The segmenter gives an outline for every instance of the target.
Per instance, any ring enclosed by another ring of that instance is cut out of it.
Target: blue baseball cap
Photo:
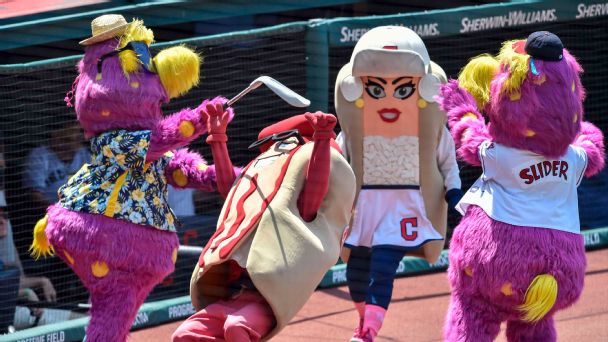
[[[548,31],[537,31],[528,36],[525,46],[526,53],[536,59],[548,61],[560,61],[563,57],[563,44],[558,36]]]

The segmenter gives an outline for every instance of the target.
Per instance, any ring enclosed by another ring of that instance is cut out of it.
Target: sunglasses
[[[258,140],[251,144],[248,148],[250,150],[254,150],[265,144],[270,141],[275,142],[281,142],[292,137],[294,137],[298,140],[298,144],[304,145],[306,142],[297,129],[285,131],[273,134],[262,139]]]
[[[119,53],[123,51],[128,50],[134,51],[138,59],[146,71],[153,73],[156,73],[154,65],[149,49],[148,45],[144,42],[136,41],[132,41],[122,48],[103,55],[97,59],[97,80],[101,79],[102,70],[102,66],[105,59],[111,57],[115,56]]]

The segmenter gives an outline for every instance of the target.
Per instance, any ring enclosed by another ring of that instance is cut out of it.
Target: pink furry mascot
[[[505,42],[497,58],[485,55],[475,58],[462,70],[458,81],[453,80],[441,89],[441,106],[448,112],[450,129],[456,142],[458,156],[470,164],[482,167],[483,173],[456,207],[465,215],[451,239],[449,277],[452,288],[452,296],[445,328],[445,338],[449,341],[492,341],[499,334],[501,322],[507,321],[507,340],[512,341],[556,341],[553,313],[573,304],[581,295],[586,264],[584,244],[580,231],[576,189],[583,176],[589,177],[599,172],[604,166],[603,135],[597,127],[583,120],[584,89],[579,78],[582,68],[554,34],[547,32],[534,32],[525,40]],[[486,125],[482,112],[486,112],[490,122]]]
[[[37,224],[32,248],[34,256],[55,253],[73,269],[91,293],[91,321],[87,328],[87,341],[125,341],[138,309],[153,287],[173,271],[178,249],[174,215],[167,203],[167,182],[178,188],[190,187],[208,191],[218,190],[226,195],[235,176],[226,148],[226,126],[233,113],[223,109],[223,99],[205,100],[195,109],[185,109],[167,117],[162,116],[161,104],[184,93],[198,83],[200,58],[195,52],[181,46],[164,49],[151,59],[148,48],[153,39],[153,33],[136,20],[128,24],[121,15],[103,15],[92,22],[93,36],[80,44],[86,45],[84,58],[79,62],[75,93],[77,117],[91,143],[92,162],[83,166],[59,191],[59,202],[47,208],[47,216]],[[198,154],[180,149],[207,131],[217,168],[209,166]]]

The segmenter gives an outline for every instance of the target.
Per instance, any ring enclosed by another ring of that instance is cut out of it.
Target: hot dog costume
[[[350,219],[355,193],[355,176],[333,140],[336,119],[333,115],[316,112],[290,118],[264,129],[259,136],[265,143],[261,154],[245,167],[230,192],[220,215],[217,230],[205,247],[192,275],[191,296],[193,304],[199,312],[187,320],[173,335],[173,341],[211,340],[216,341],[249,341],[268,340],[284,328],[306,302],[328,269],[335,264],[339,256],[344,229]]]
[[[583,119],[584,89],[579,78],[582,68],[554,34],[547,32],[534,32],[525,40],[506,41],[497,57],[485,55],[472,59],[461,72],[458,81],[453,80],[441,89],[441,105],[448,113],[450,128],[456,142],[458,156],[469,164],[482,167],[483,174],[464,196],[458,207],[464,215],[451,240],[449,278],[452,289],[451,301],[445,325],[446,341],[493,341],[499,332],[501,322],[507,321],[507,340],[512,341],[556,341],[556,334],[553,318],[554,313],[571,305],[578,299],[582,291],[586,264],[584,244],[579,225],[576,187],[583,176],[589,177],[599,172],[604,166],[603,135],[599,129]],[[486,125],[482,112],[486,113],[490,122]]]
[[[219,187],[220,192],[227,193],[235,176],[225,145],[225,127],[233,112],[222,110],[223,99],[205,100],[195,109],[185,109],[164,118],[160,104],[185,93],[198,83],[200,56],[183,46],[161,50],[153,59],[148,49],[154,34],[137,19],[128,24],[121,15],[105,15],[92,20],[93,36],[81,42],[85,47],[84,57],[78,64],[79,74],[66,101],[70,104],[72,94],[76,97],[75,107],[78,119],[91,143],[92,161],[84,166],[59,191],[59,202],[47,208],[47,216],[36,225],[32,249],[34,257],[55,253],[73,269],[90,292],[91,298],[90,322],[87,328],[87,341],[125,341],[138,309],[152,288],[173,271],[177,253],[176,218],[167,203],[167,182],[178,188],[190,187],[210,191]],[[217,165],[211,167],[197,154],[181,148],[206,132],[210,126],[208,139]]]
[[[447,200],[455,205],[460,197],[460,182],[453,141],[445,126],[446,116],[433,101],[441,82],[448,81],[441,68],[430,61],[426,47],[418,35],[405,27],[385,26],[372,29],[363,35],[355,47],[350,62],[341,69],[336,80],[335,101],[336,109],[342,132],[338,138],[356,175],[358,196],[349,234],[344,243],[348,253],[347,277],[350,293],[359,313],[360,322],[351,341],[372,341],[378,333],[392,294],[392,287],[397,266],[406,251],[424,256],[430,263],[435,262],[443,248],[447,222]]]

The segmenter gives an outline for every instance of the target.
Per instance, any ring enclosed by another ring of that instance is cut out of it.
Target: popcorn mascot
[[[190,292],[193,304],[198,312],[185,321],[173,335],[173,341],[228,341],[235,342],[268,340],[282,330],[302,307],[318,285],[326,271],[338,261],[344,228],[349,221],[355,194],[355,176],[335,143],[333,129],[337,120],[333,115],[317,112],[295,116],[265,128],[259,135],[260,140],[252,146],[259,146],[262,151],[243,171],[230,192],[220,215],[217,230],[204,249],[193,273]]]
[[[582,290],[586,263],[583,238],[580,234],[576,189],[583,176],[592,176],[604,167],[603,135],[598,128],[583,120],[583,105],[584,91],[579,78],[582,69],[557,36],[548,32],[534,32],[527,39],[506,42],[496,58],[486,55],[472,59],[461,72],[458,81],[453,80],[441,89],[441,105],[448,113],[450,129],[456,141],[458,156],[470,164],[482,167],[482,175],[464,196],[457,208],[465,215],[451,239],[449,277],[453,289],[444,335],[448,341],[493,341],[499,332],[501,322],[507,321],[507,340],[512,341],[556,341],[553,313],[572,305],[578,298]],[[486,113],[490,122],[485,124],[482,112]]]
[[[409,251],[422,255],[431,263],[435,262],[443,248],[447,221],[447,208],[446,201],[455,205],[461,197],[459,171],[456,163],[454,142],[445,125],[447,116],[440,111],[433,98],[438,92],[441,80],[446,81],[446,76],[438,66],[430,61],[426,48],[419,36],[405,27],[386,26],[372,29],[363,35],[355,47],[350,62],[340,70],[336,83],[335,99],[337,114],[343,131],[339,137],[356,175],[358,196],[349,234],[346,240],[347,278],[350,294],[359,314],[359,322],[351,341],[373,341],[381,326],[391,298],[396,270],[404,254]]]
[[[190,187],[210,191],[217,189],[227,194],[235,175],[227,153],[225,129],[232,113],[223,111],[223,99],[206,100],[194,110],[186,109],[165,118],[161,110],[161,104],[185,93],[198,82],[200,59],[196,53],[182,46],[163,49],[152,59],[148,49],[154,34],[138,20],[128,23],[119,15],[105,15],[92,20],[93,37],[80,42],[86,46],[84,56],[78,65],[79,74],[75,82],[76,109],[77,117],[91,143],[92,161],[86,165],[59,190],[59,203],[47,208],[47,216],[36,225],[32,248],[34,257],[55,253],[73,269],[91,293],[91,319],[87,329],[87,341],[125,341],[138,309],[152,288],[173,271],[178,249],[174,215],[167,204],[167,182],[178,188]],[[211,146],[217,168],[207,165],[200,155],[180,149],[210,129],[207,141]]]

